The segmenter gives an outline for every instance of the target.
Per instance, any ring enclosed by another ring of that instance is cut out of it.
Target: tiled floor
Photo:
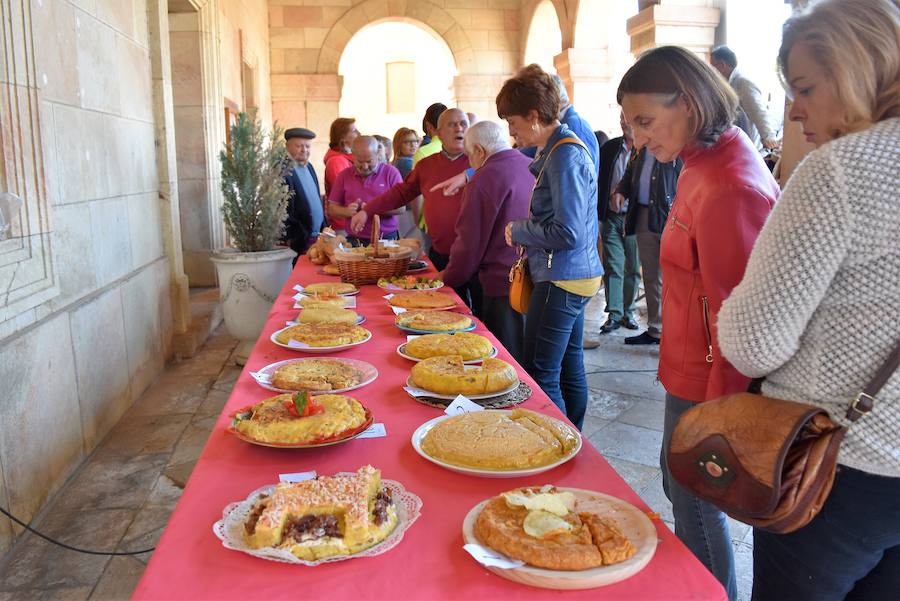
[[[34,523],[38,529],[65,542],[95,549],[138,550],[154,546],[240,371],[229,359],[236,343],[220,328],[195,359],[171,365],[124,417]],[[655,380],[657,348],[623,346],[622,339],[632,332],[622,329],[602,337],[600,348],[584,352],[591,396],[583,433],[652,508],[672,527],[671,507],[662,490],[658,456],[661,440],[664,391]],[[139,580],[150,554],[117,557],[82,555],[53,546],[31,534],[24,535],[0,565],[0,601],[25,599],[110,600],[127,599]],[[752,561],[752,536],[747,525],[731,522],[741,600],[749,599]],[[604,318],[602,296],[589,303],[585,334],[594,338]]]

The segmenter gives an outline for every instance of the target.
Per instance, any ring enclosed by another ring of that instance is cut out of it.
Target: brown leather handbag
[[[792,532],[809,523],[821,509],[832,487],[839,447],[847,429],[835,423],[825,410],[815,406],[748,393],[738,393],[698,404],[682,415],[673,432],[668,451],[668,467],[675,479],[697,496],[710,502],[735,519],[759,528],[778,533]],[[871,412],[877,394],[900,363],[900,345],[898,345],[863,391],[856,396],[847,411],[846,417],[851,423]]]
[[[510,269],[509,278],[510,285],[509,294],[509,300],[511,308],[521,314],[527,313],[531,294],[533,289],[533,282],[529,272],[528,261],[524,247],[519,246],[519,257]]]
[[[509,273],[509,298],[510,306],[521,315],[527,313],[531,294],[534,286],[530,274],[526,252],[524,246],[518,246],[519,258],[512,266]],[[569,143],[579,145],[587,151],[587,147],[576,137],[566,137],[557,141],[550,150],[535,181],[534,188],[538,186],[550,156],[560,145]]]

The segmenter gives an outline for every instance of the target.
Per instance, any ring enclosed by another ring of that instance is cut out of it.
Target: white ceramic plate
[[[505,389],[500,391],[486,394],[472,395],[465,395],[468,399],[475,400],[488,399],[508,394],[516,390],[520,384],[520,380],[518,378],[517,381]],[[415,385],[412,381],[411,375],[409,376],[406,383],[406,386],[427,391],[429,397],[445,400],[452,400],[456,398],[458,394],[449,395],[436,393],[427,390]],[[467,365],[467,369],[474,368],[477,366],[471,365]]]
[[[409,527],[417,520],[421,513],[422,501],[416,494],[406,490],[398,481],[382,479],[382,486],[390,490],[396,507],[398,519],[397,526],[382,542],[370,548],[355,554],[331,557],[315,561],[307,561],[298,558],[286,550],[268,547],[259,549],[250,548],[244,540],[244,524],[248,518],[257,499],[263,494],[271,494],[275,487],[272,485],[261,488],[251,493],[245,500],[230,504],[224,508],[222,518],[213,525],[213,531],[224,547],[264,559],[272,561],[310,566],[356,558],[376,556],[388,551],[400,543]]]
[[[415,334],[450,334],[460,332],[468,332],[476,329],[476,325],[473,319],[471,323],[467,328],[462,329],[448,330],[437,331],[427,330],[421,330],[408,327],[395,323],[396,327],[404,331]]]
[[[612,496],[597,492],[580,489],[561,487],[557,490],[573,492],[576,497],[576,512],[591,512],[614,519],[620,529],[636,547],[637,551],[631,558],[613,565],[578,571],[559,571],[525,566],[509,569],[486,567],[489,571],[509,580],[535,587],[560,590],[571,590],[597,588],[625,580],[642,570],[652,560],[657,544],[657,532],[655,526],[644,512],[627,502]],[[475,506],[467,515],[463,523],[463,535],[465,543],[482,544],[474,535],[474,524],[478,515],[490,499]]]
[[[270,336],[270,340],[276,345],[289,350],[311,353],[326,353],[339,351],[366,343],[372,338],[372,333],[366,329],[367,337],[361,341],[345,345],[325,347],[300,346],[291,346],[281,343],[276,339],[277,335],[287,328],[283,328],[275,332]]]
[[[415,362],[419,362],[423,360],[421,359],[410,355],[405,352],[405,348],[408,343],[403,343],[397,347],[397,354],[402,357]],[[464,361],[464,364],[470,365],[479,364],[485,359],[483,358]],[[498,352],[496,348],[492,346],[491,353],[485,358],[493,358],[497,356]]]
[[[341,389],[322,391],[309,391],[320,394],[338,394],[357,389],[374,381],[378,376],[378,372],[374,365],[361,360],[338,358],[333,358],[333,360],[348,364],[363,374],[360,382],[353,386]],[[275,387],[271,384],[271,379],[277,369],[285,365],[313,360],[312,358],[297,358],[277,362],[267,365],[251,375],[258,385],[270,391],[282,393],[294,393],[298,390],[283,389]]]
[[[422,449],[421,444],[428,432],[438,424],[454,416],[442,415],[424,423],[413,432],[411,439],[412,445],[418,454],[429,461],[451,471],[464,474],[490,478],[511,478],[536,475],[548,471],[565,463],[577,455],[582,446],[582,439],[580,435],[574,428],[570,428],[578,438],[578,442],[575,448],[566,456],[554,463],[533,468],[514,470],[496,470],[472,468],[450,464],[433,457]],[[502,411],[507,414],[511,411]]]
[[[428,264],[424,261],[412,261],[406,272],[409,273],[416,273],[428,270]]]

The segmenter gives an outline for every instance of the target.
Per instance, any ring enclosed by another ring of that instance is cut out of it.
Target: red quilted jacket
[[[681,154],[684,164],[661,243],[660,262],[663,275],[662,304],[663,334],[661,344],[658,376],[666,391],[675,396],[694,401],[705,401],[730,393],[744,391],[750,381],[726,361],[718,348],[716,317],[723,301],[742,278],[751,249],[780,193],[779,187],[747,136],[736,127],[731,127],[710,147],[689,146]]]

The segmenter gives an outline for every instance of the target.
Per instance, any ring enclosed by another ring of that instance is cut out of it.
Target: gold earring
[[[537,123],[532,123],[532,131],[533,133],[537,133],[538,129]]]

